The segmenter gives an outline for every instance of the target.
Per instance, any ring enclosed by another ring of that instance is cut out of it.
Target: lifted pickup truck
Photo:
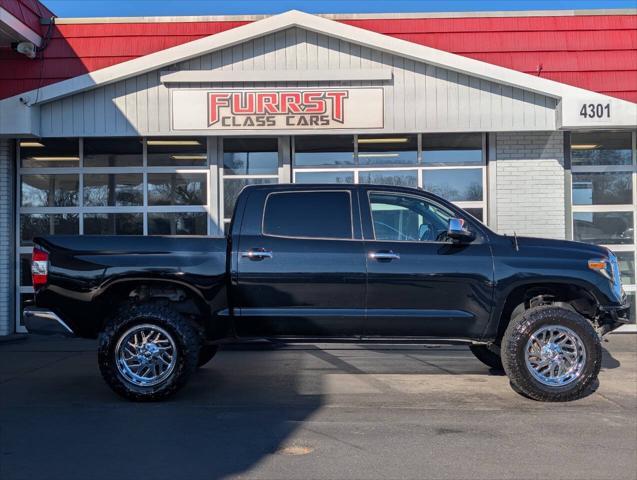
[[[28,330],[35,332],[58,330],[81,337],[99,338],[99,366],[106,382],[119,394],[133,400],[158,400],[179,391],[197,368],[211,359],[222,342],[256,337],[358,341],[373,339],[437,341],[465,341],[477,358],[490,367],[504,369],[516,391],[537,400],[566,401],[580,397],[597,377],[601,362],[600,338],[629,320],[628,301],[622,289],[617,259],[607,248],[575,242],[497,235],[463,210],[434,195],[415,189],[373,185],[263,185],[246,187],[239,196],[227,239],[200,237],[55,236],[35,239],[32,261],[35,301],[24,313]]]

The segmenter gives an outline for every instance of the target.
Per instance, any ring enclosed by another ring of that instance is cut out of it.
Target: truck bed
[[[102,317],[112,308],[111,301],[101,301],[101,294],[116,287],[124,292],[137,284],[152,284],[153,280],[168,281],[210,306],[212,315],[227,308],[226,239],[197,236],[52,236],[34,239],[35,245],[49,252],[50,267],[48,284],[36,291],[37,306],[52,309],[80,336],[94,336],[98,333],[93,331],[100,322],[86,321],[86,318]]]

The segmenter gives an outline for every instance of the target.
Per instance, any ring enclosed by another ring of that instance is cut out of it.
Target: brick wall
[[[14,188],[14,141],[0,138],[0,335],[6,335],[14,332],[14,320],[13,311],[15,294],[14,283],[14,270],[15,252],[13,235],[15,225],[13,216],[14,202],[13,192]]]
[[[496,175],[495,187],[496,217],[495,228],[500,233],[547,237],[562,239],[566,238],[565,201],[564,141],[562,132],[527,132],[522,133],[497,133],[496,138],[496,164],[491,173]]]

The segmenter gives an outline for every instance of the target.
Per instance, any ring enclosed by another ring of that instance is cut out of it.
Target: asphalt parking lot
[[[116,397],[101,380],[96,363],[94,342],[34,337],[24,342],[0,344],[0,480],[199,479],[235,478],[258,479],[547,479],[637,479],[637,334],[614,334],[605,345],[605,357],[598,390],[582,400],[566,404],[544,404],[525,399],[511,390],[506,377],[493,372],[474,359],[466,347],[361,345],[283,345],[224,350],[198,373],[180,395],[164,403],[134,404]]]

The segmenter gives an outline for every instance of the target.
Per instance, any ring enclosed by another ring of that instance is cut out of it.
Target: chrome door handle
[[[248,259],[256,261],[265,259],[269,259],[273,257],[272,251],[263,249],[255,249],[257,248],[242,252],[241,256]]]
[[[370,258],[379,261],[385,261],[400,260],[400,255],[390,250],[388,251],[370,252],[369,255]]]

